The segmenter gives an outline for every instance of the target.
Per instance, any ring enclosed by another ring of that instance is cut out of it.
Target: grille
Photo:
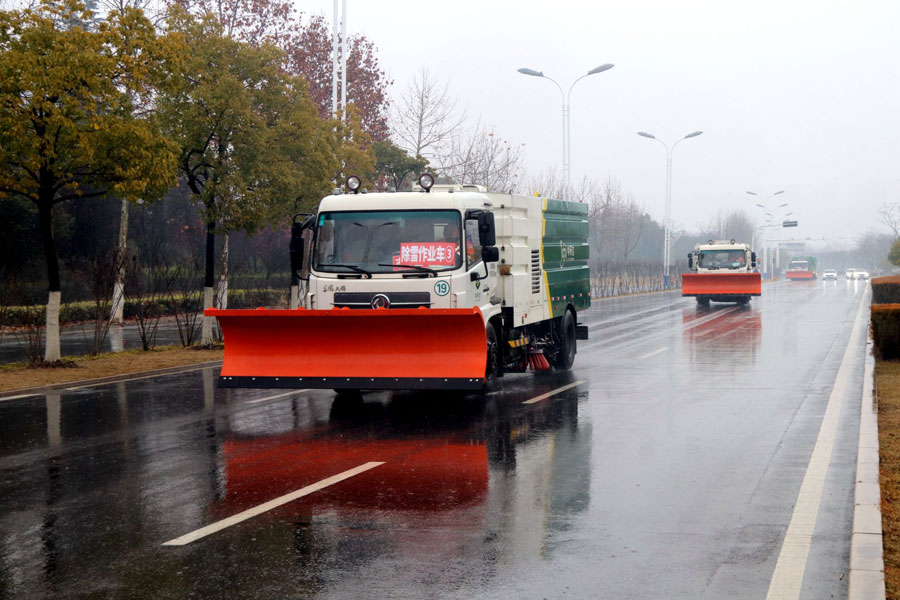
[[[430,292],[374,292],[370,293],[366,292],[339,292],[334,294],[334,306],[340,308],[346,307],[353,309],[370,309],[372,299],[376,294],[382,293],[390,299],[390,309],[427,307],[431,305]]]
[[[532,293],[535,294],[540,293],[541,273],[540,254],[539,250],[531,250],[531,285]]]

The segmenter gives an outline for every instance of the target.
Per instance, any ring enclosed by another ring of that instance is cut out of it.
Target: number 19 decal
[[[444,281],[439,281],[435,283],[434,288],[435,293],[439,296],[445,296],[449,293],[450,289],[448,282]]]

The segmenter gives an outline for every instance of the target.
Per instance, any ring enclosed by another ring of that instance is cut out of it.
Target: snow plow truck
[[[802,257],[795,257],[790,260],[785,272],[787,278],[792,281],[813,280],[817,278],[817,257],[807,256]]]
[[[295,309],[207,310],[205,315],[217,317],[224,339],[225,351],[219,387],[288,388],[331,388],[337,390],[418,389],[483,390],[506,373],[571,368],[576,354],[576,340],[587,340],[587,327],[578,323],[579,313],[590,306],[587,205],[536,197],[485,192],[480,186],[434,186],[434,178],[425,174],[414,192],[360,193],[360,178],[347,178],[348,192],[322,198],[315,215],[295,216],[290,243],[292,282],[307,288]]]
[[[761,275],[755,271],[756,263],[756,255],[748,244],[738,243],[734,239],[727,241],[718,241],[710,240],[705,244],[696,244],[693,252],[688,254],[689,267],[692,273],[682,273],[682,296],[694,296],[699,304],[706,305],[711,301],[747,304],[752,296],[761,296]]]

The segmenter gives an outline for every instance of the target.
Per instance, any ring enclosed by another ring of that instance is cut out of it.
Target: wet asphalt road
[[[866,328],[853,325],[868,299],[867,283],[843,282],[769,283],[747,308],[717,303],[707,310],[673,293],[597,301],[581,319],[590,325],[591,339],[581,343],[573,372],[506,377],[494,394],[457,399],[430,394],[367,394],[362,402],[319,391],[216,390],[210,369],[0,401],[0,598],[765,598],[846,349],[856,331],[835,437],[804,572],[801,599],[846,598],[856,452]],[[300,489],[309,493],[234,524],[224,520]],[[228,525],[182,545],[168,545],[213,523]],[[312,491],[308,487],[341,473],[345,479]]]

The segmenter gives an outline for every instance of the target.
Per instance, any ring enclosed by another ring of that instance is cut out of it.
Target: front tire
[[[484,389],[490,389],[495,385],[499,370],[500,362],[500,349],[496,331],[493,324],[489,323],[486,328],[487,347],[486,350],[486,367],[484,381]]]
[[[575,319],[572,312],[567,310],[560,323],[559,347],[557,352],[554,366],[559,370],[569,370],[573,366],[576,352],[576,326]]]

